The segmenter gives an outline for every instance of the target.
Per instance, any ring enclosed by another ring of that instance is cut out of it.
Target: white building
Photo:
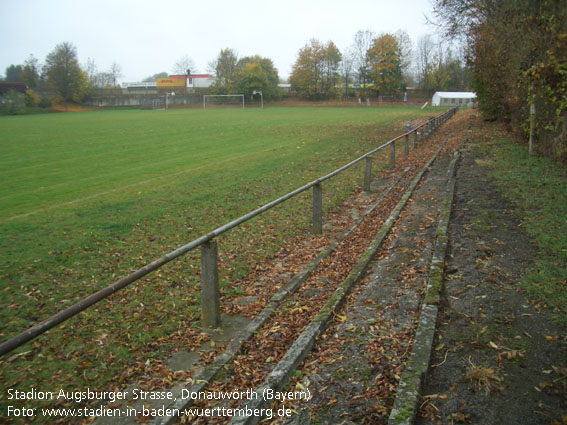
[[[192,74],[188,75],[170,75],[169,78],[174,79],[181,79],[186,78],[186,86],[188,89],[195,88],[207,88],[211,86],[214,82],[214,76],[207,74]]]
[[[472,92],[436,92],[432,98],[432,106],[473,106],[476,101],[476,93]]]
[[[157,81],[149,82],[140,82],[130,83],[126,82],[122,83],[122,86],[124,93],[138,93],[136,94],[146,93],[150,94],[157,93],[159,89],[166,89],[171,88],[182,89],[186,92],[192,92],[196,88],[209,88],[214,82],[214,76],[207,74],[193,74],[189,75],[171,75],[167,78],[161,78]]]

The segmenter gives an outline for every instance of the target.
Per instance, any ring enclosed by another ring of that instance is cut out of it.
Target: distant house
[[[436,92],[432,98],[432,106],[473,106],[476,100],[476,93],[472,92]]]
[[[166,78],[160,78],[152,82],[138,82],[130,83],[126,82],[122,83],[122,87],[125,93],[150,94],[154,94],[158,92],[158,89],[184,89],[188,91],[191,91],[196,88],[208,88],[214,83],[214,77],[208,74],[192,74],[190,75],[171,75]]]
[[[16,111],[20,108],[24,108],[24,103],[25,93],[28,88],[26,84],[22,82],[0,82],[0,105],[5,106],[16,108],[10,113],[20,113]]]
[[[15,91],[15,92],[24,94],[28,88],[26,84],[22,82],[0,82],[0,96],[4,95],[10,91]]]
[[[132,82],[134,83],[124,82],[122,83],[122,87],[125,93],[140,93],[155,92],[157,88],[157,84],[154,80],[153,82]]]
[[[186,87],[190,89],[193,88],[207,88],[211,86],[214,82],[214,76],[207,74],[191,74],[189,75],[170,75],[169,78],[172,79],[186,79]]]

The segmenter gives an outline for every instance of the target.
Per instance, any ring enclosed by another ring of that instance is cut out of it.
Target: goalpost
[[[207,110],[207,107],[215,106],[226,107],[240,107],[244,109],[244,94],[234,94],[230,95],[203,95],[203,108]]]

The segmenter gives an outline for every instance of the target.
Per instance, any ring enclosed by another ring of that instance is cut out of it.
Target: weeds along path
[[[339,286],[348,276],[359,259],[365,252],[387,219],[416,177],[438,150],[441,155],[453,151],[461,141],[468,117],[463,111],[455,116],[407,157],[398,160],[396,168],[384,172],[377,184],[381,188],[392,186],[385,196],[379,192],[372,195],[361,194],[348,206],[328,217],[324,236],[298,238],[282,249],[271,264],[257,269],[237,285],[247,297],[256,297],[256,301],[248,305],[223,302],[225,313],[246,315],[252,318],[267,305],[270,298],[281,287],[281,282],[299,271],[330,245],[335,243],[336,247],[329,256],[320,261],[308,278],[292,293],[287,296],[271,314],[270,318],[242,344],[240,350],[232,356],[210,382],[202,383],[200,388],[213,393],[231,392],[235,390],[244,391],[260,386]],[[184,403],[182,407],[211,408],[218,406],[238,406],[240,401],[227,402],[196,400]],[[198,423],[227,423],[228,417],[201,418],[184,417],[183,421],[194,420]],[[218,345],[217,349],[201,353],[201,361],[205,364],[212,362],[224,347]],[[411,333],[411,329],[393,336],[407,350]],[[165,382],[149,379],[143,383],[149,389],[163,388]],[[338,311],[333,311],[337,323],[345,322],[346,316]],[[402,276],[408,276],[415,272],[415,264],[408,269],[400,270]],[[341,236],[357,219],[361,222],[341,240]],[[184,382],[187,388],[198,382],[199,376]],[[426,214],[427,220],[434,224],[436,218],[434,212]],[[388,333],[378,327],[373,328],[375,332]],[[385,382],[386,388],[391,389],[392,381]],[[395,230],[390,237],[395,239]],[[373,209],[369,212],[369,206],[373,204]],[[298,389],[304,385],[299,381]],[[169,421],[158,420],[159,424]],[[383,250],[382,256],[387,255]]]

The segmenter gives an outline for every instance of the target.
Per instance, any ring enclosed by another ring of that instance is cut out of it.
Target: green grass
[[[514,143],[507,139],[503,139],[491,145],[491,155],[495,161],[495,166],[491,174],[499,183],[505,196],[517,205],[519,214],[528,233],[533,237],[539,248],[539,253],[530,272],[525,278],[522,285],[529,295],[550,308],[555,319],[567,326],[567,175],[564,169],[545,158],[529,157],[526,147]]]
[[[8,117],[0,117],[0,229],[2,261],[0,272],[0,340],[4,340],[151,261],[217,227],[327,173],[402,132],[401,121],[432,115],[431,109],[395,108],[274,108],[263,110],[228,110],[112,111]],[[167,351],[181,348],[199,333],[199,253],[197,249],[17,350],[22,355],[0,366],[0,382],[27,391],[32,384],[43,390],[119,386],[141,371],[146,360],[164,358]],[[304,193],[219,238],[221,285],[226,295],[241,293],[235,283],[255,265],[269,258],[284,241],[310,225],[310,193]],[[324,183],[324,205],[326,212],[337,205],[362,183],[362,164]]]

